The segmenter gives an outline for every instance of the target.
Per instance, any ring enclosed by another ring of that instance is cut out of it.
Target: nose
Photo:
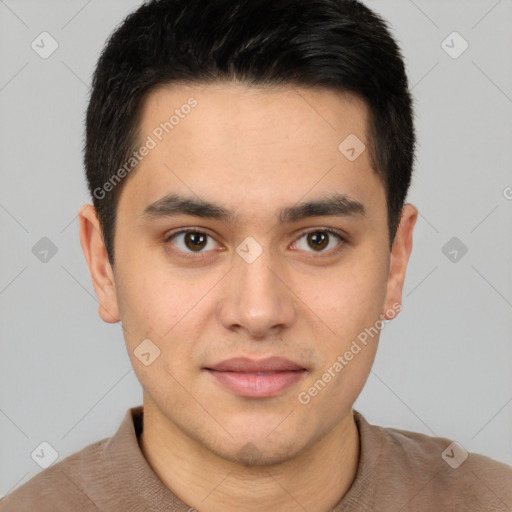
[[[271,257],[268,251],[264,251],[255,261],[248,263],[235,254],[234,267],[228,275],[224,284],[225,288],[217,308],[218,317],[221,323],[226,329],[238,331],[246,331],[246,336],[251,338],[260,339],[275,335],[293,324],[296,318],[296,307],[294,301],[294,295],[287,283],[285,272]]]

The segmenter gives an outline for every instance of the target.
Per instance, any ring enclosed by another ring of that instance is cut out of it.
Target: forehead
[[[368,111],[366,104],[355,96],[324,89],[308,89],[293,87],[256,88],[228,82],[205,85],[177,85],[161,87],[148,95],[142,107],[139,131],[139,144],[151,146],[126,185],[130,202],[139,214],[151,203],[170,193],[180,193],[232,206],[235,211],[265,211],[265,205],[288,205],[305,197],[325,196],[327,192],[338,192],[365,203],[384,191],[371,166],[369,152],[366,148]],[[347,158],[347,144],[362,152],[356,159]]]
[[[368,109],[366,103],[355,95],[329,89],[311,88],[307,89],[294,86],[257,87],[231,82],[215,82],[209,85],[187,84],[162,86],[151,92],[145,99],[142,106],[141,129],[145,135],[154,132],[157,138],[161,123],[170,122],[172,127],[169,133],[186,135],[190,145],[210,147],[217,147],[227,142],[231,146],[242,144],[247,147],[250,143],[249,137],[256,137],[254,144],[277,144],[285,142],[304,144],[307,136],[313,145],[322,137],[326,145],[333,141],[335,149],[341,137],[354,133],[365,139],[367,130]],[[181,122],[187,118],[191,119],[186,123]]]

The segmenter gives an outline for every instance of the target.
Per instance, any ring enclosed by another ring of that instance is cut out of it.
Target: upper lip
[[[225,360],[215,365],[207,367],[206,369],[218,371],[247,373],[258,372],[269,372],[288,371],[305,370],[305,368],[285,358],[274,356],[257,360],[244,357],[238,357]]]

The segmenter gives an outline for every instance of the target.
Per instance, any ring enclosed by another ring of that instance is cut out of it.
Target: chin
[[[293,459],[302,452],[306,448],[301,446],[289,439],[283,444],[279,444],[264,436],[260,436],[258,440],[248,441],[239,438],[235,440],[231,440],[231,446],[209,446],[210,451],[219,457],[229,462],[249,467],[266,467],[280,464]]]

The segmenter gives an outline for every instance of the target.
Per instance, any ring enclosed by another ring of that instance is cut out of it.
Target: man
[[[133,368],[143,388],[143,406],[129,409],[117,433],[47,468],[0,502],[0,511],[162,511],[367,511],[512,510],[512,468],[481,455],[469,454],[451,440],[371,425],[352,407],[366,381],[374,359],[382,326],[398,314],[418,209],[405,202],[411,178],[415,140],[410,96],[401,55],[384,22],[359,2],[342,0],[162,0],[147,3],[127,18],[110,39],[97,65],[87,117],[85,163],[93,204],[80,209],[80,238],[104,322],[121,322]]]

